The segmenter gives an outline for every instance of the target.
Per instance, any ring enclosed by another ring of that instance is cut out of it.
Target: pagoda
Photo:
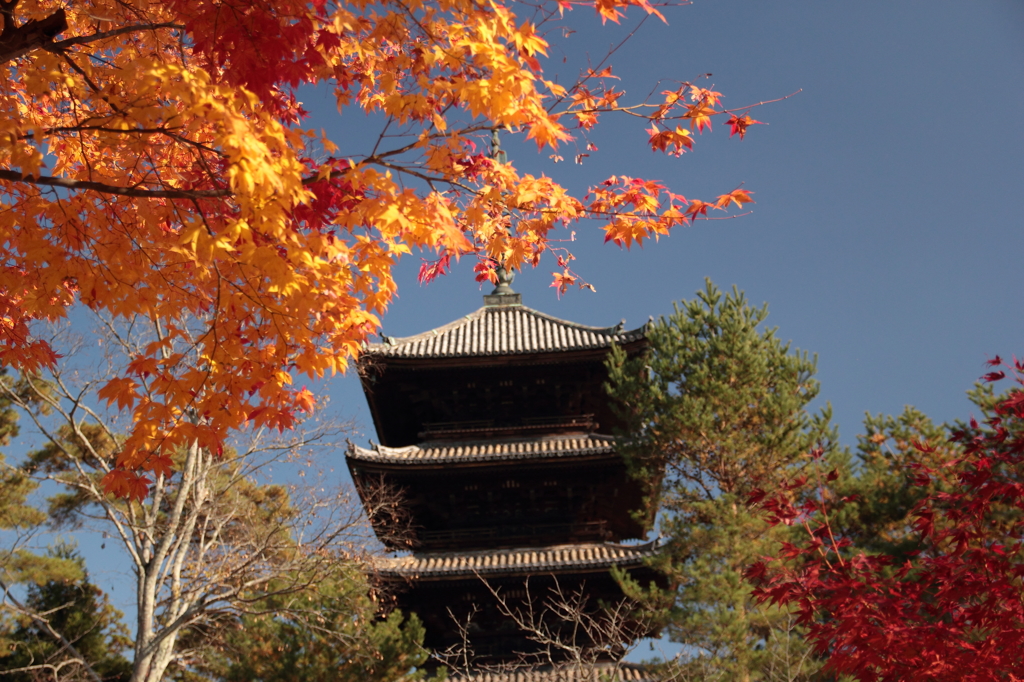
[[[601,665],[615,665],[620,679],[640,680],[642,675],[616,664],[625,648],[596,641],[571,622],[557,622],[552,594],[590,610],[623,597],[611,570],[616,566],[646,582],[655,577],[644,561],[653,549],[642,543],[647,525],[633,513],[642,507],[642,488],[631,479],[610,435],[617,423],[603,384],[608,380],[604,362],[613,343],[632,355],[646,347],[645,327],[628,331],[622,325],[599,329],[564,321],[526,307],[500,268],[498,286],[479,310],[449,324],[408,338],[384,337],[361,355],[359,370],[379,442],[367,448],[350,445],[346,461],[380,541],[400,555],[387,559],[377,572],[404,613],[416,612],[426,627],[425,646],[436,654],[432,664],[449,663],[454,651],[472,670],[518,669],[517,674],[473,679],[557,680],[582,678],[558,668],[568,650],[601,649],[593,659]],[[554,646],[545,639],[557,639],[568,647]]]

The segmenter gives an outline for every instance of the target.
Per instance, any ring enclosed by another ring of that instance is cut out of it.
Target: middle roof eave
[[[430,465],[460,462],[479,462],[530,459],[553,459],[600,455],[612,455],[615,451],[615,438],[595,434],[526,440],[511,440],[425,444],[394,448],[376,444],[369,448],[363,448],[351,443],[345,457],[350,460],[382,464],[421,465]]]

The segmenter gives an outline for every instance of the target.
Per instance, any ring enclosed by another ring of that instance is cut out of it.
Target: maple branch
[[[581,78],[562,96],[554,99],[551,104],[547,109],[548,113],[552,113],[557,106],[576,92],[590,79],[599,77],[599,71],[619,49],[623,47],[640,29],[651,15],[649,14],[643,17],[624,39],[617,44],[609,48],[609,50],[601,60],[596,67],[588,67],[588,71],[586,75]]]
[[[551,113],[558,118],[579,114],[591,114],[620,113],[655,122],[686,120],[690,118],[689,112],[680,114],[672,115],[653,116],[643,111],[660,108],[664,105],[649,102],[650,94],[648,100],[627,106],[609,106],[573,109],[569,108]],[[718,110],[707,110],[707,116],[711,117],[748,111],[753,108],[764,105],[783,101],[802,93],[802,88],[788,95],[748,105]],[[657,85],[652,89],[657,89]]]
[[[12,13],[19,0],[0,3],[0,13],[4,20],[4,28],[0,36],[0,65],[12,61],[34,50],[48,46],[55,36],[66,30],[68,26],[64,9],[59,9],[53,14],[41,20],[30,20],[18,27]]]
[[[750,105],[739,107],[724,109],[716,113],[734,113],[740,111],[750,110],[749,109],[767,104],[780,102],[786,100],[799,94],[802,92],[802,87],[796,91],[788,95],[774,99],[761,101]]]
[[[91,181],[81,181],[59,178],[51,176],[23,176],[20,172],[9,170],[0,169],[0,180],[6,180],[12,182],[23,182],[31,184],[56,187],[67,189],[96,191],[100,193],[139,198],[197,199],[202,198],[217,198],[234,196],[230,189],[203,190],[166,189],[160,190],[151,190],[120,186]]]
[[[0,169],[0,181],[18,182],[74,190],[94,191],[99,193],[138,198],[196,199],[225,198],[233,197],[235,193],[228,188],[208,190],[188,190],[176,188],[153,190],[113,185],[92,181],[81,181],[48,176],[24,175],[17,171]],[[442,180],[446,182],[450,181],[431,177],[401,166],[386,163],[377,158],[369,162],[405,172],[430,182]],[[322,179],[317,174],[302,178],[302,185],[312,184]],[[342,172],[333,172],[330,177],[341,176]]]
[[[134,32],[141,31],[164,29],[185,30],[185,25],[167,22],[163,23],[139,24],[126,26],[111,30],[67,39],[42,46],[46,50],[53,52],[60,51],[76,45],[81,45]]]

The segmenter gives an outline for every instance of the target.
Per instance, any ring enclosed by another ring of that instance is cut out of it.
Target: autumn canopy
[[[435,263],[424,276],[442,273],[451,258],[475,257],[481,281],[499,264],[512,269],[538,264],[552,230],[589,218],[601,221],[608,239],[626,247],[718,210],[751,201],[745,190],[734,190],[707,202],[683,198],[653,181],[614,176],[577,198],[549,178],[529,176],[490,152],[491,130],[504,130],[553,150],[610,112],[646,118],[651,148],[676,155],[687,150],[715,116],[724,115],[734,135],[755,122],[745,112],[724,110],[717,91],[674,80],[651,100],[629,100],[605,66],[567,86],[544,79],[545,31],[569,11],[587,8],[614,22],[627,10],[659,15],[648,0],[546,1],[521,5],[494,0],[358,0],[344,4],[313,0],[82,0],[9,0],[0,4],[4,24],[0,40],[0,363],[23,372],[39,371],[61,361],[37,325],[66,318],[73,306],[86,306],[110,322],[143,324],[151,334],[99,387],[98,398],[131,416],[131,427],[106,486],[119,495],[144,496],[149,475],[169,472],[173,452],[190,443],[219,452],[231,431],[250,426],[285,429],[313,405],[313,395],[291,383],[300,373],[314,378],[346,369],[395,292],[391,269],[401,255],[420,248]],[[304,83],[333,89],[340,111],[359,108],[379,118],[388,131],[368,157],[339,159],[336,144],[303,126],[304,112],[294,93]],[[577,281],[562,259],[555,285],[564,287]]]

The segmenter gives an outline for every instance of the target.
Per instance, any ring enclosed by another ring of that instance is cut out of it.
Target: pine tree
[[[196,638],[200,643],[190,665],[174,677],[182,682],[209,680],[220,682],[318,682],[322,680],[341,682],[392,682],[421,679],[424,675],[413,670],[427,659],[427,652],[422,646],[424,628],[415,615],[406,618],[398,611],[393,611],[385,618],[378,618],[378,608],[365,575],[350,564],[340,566],[335,575],[297,593],[279,593],[252,601],[247,615],[223,622]]]
[[[866,414],[863,431],[852,454],[847,449],[837,450],[827,463],[828,468],[836,472],[837,478],[831,485],[837,497],[846,501],[835,509],[831,519],[836,533],[849,540],[851,550],[885,554],[896,558],[899,565],[921,547],[912,531],[911,515],[915,506],[931,494],[941,491],[941,482],[935,479],[927,485],[921,485],[915,473],[917,468],[957,459],[962,449],[951,441],[948,426],[934,424],[928,416],[910,405],[899,416]]]
[[[35,618],[21,615],[14,620],[15,624],[7,638],[7,648],[0,657],[0,671],[4,672],[3,679],[13,682],[34,682],[38,680],[89,680],[95,674],[99,679],[113,682],[126,681],[131,677],[131,664],[122,654],[130,648],[127,630],[121,621],[122,614],[111,606],[105,594],[89,581],[83,560],[72,545],[58,544],[48,553],[51,558],[74,565],[80,576],[76,579],[52,579],[39,583],[28,583],[23,610],[45,619],[45,625]],[[75,649],[71,652],[64,643],[53,636],[55,631]],[[84,660],[92,672],[85,671]]]
[[[33,665],[51,657],[57,647],[64,651],[57,664],[84,656],[72,640],[74,636],[58,629],[69,614],[51,610],[62,604],[75,611],[80,607],[75,597],[65,594],[66,599],[54,602],[52,592],[68,586],[72,589],[95,590],[87,581],[81,562],[62,548],[42,555],[33,550],[33,539],[37,528],[47,520],[47,514],[29,502],[39,485],[18,468],[7,464],[4,454],[0,453],[0,531],[5,531],[4,543],[0,551],[0,671],[8,671]],[[18,415],[12,395],[0,392],[0,445],[7,446],[19,433]],[[9,382],[5,368],[0,368],[0,381],[6,381],[15,393],[22,395],[24,386],[19,382]],[[27,670],[20,678],[8,672],[3,678],[10,680],[31,679]],[[39,602],[47,605],[43,612],[38,611]],[[26,396],[22,397],[31,404],[39,403]]]
[[[830,449],[834,436],[828,407],[813,416],[807,408],[817,395],[816,360],[777,339],[774,329],[761,329],[768,307],[752,308],[737,288],[724,296],[709,280],[694,300],[677,304],[674,314],[655,323],[649,332],[649,352],[633,359],[616,350],[609,360],[610,390],[627,425],[621,447],[633,473],[647,485],[647,518],[658,514],[659,531],[666,540],[656,564],[678,588],[667,597],[666,630],[671,639],[686,645],[686,654],[671,671],[679,678],[725,679],[743,681],[807,678],[817,667],[787,611],[757,605],[743,576],[745,568],[787,531],[783,528],[773,529],[748,511],[745,501],[750,491],[791,472],[807,451],[818,446]]]

